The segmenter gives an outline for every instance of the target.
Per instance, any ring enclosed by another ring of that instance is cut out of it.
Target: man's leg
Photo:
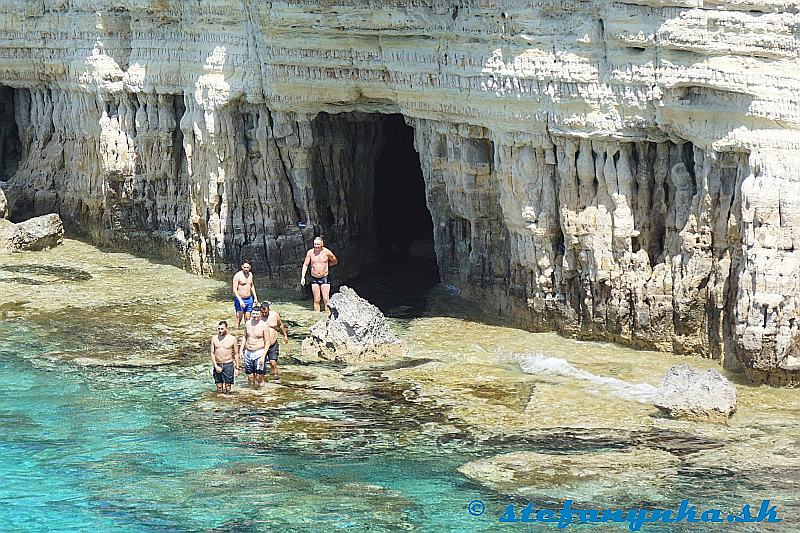
[[[222,394],[223,392],[223,383],[219,382],[220,383],[216,383],[217,393],[218,394]]]
[[[241,322],[243,317],[243,313],[237,310],[236,315],[237,322],[236,326],[238,329],[241,325]]]
[[[232,385],[234,380],[235,372],[234,367],[236,363],[228,363],[223,366],[222,380],[224,385],[224,390],[226,394],[230,394]]]
[[[314,310],[319,313],[320,309],[320,285],[312,281],[311,285],[314,302]]]
[[[278,369],[277,360],[271,360],[269,361],[270,367],[270,371],[272,376],[277,379],[279,373]]]
[[[325,310],[328,311],[328,305],[330,293],[330,284],[324,284],[321,286],[322,298],[323,299],[325,306]]]

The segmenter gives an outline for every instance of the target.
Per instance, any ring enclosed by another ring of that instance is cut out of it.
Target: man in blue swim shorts
[[[246,321],[250,319],[254,303],[258,299],[254,284],[254,279],[251,270],[251,264],[246,261],[241,264],[241,270],[234,276],[232,284],[232,289],[234,296],[234,303],[237,321],[237,328],[241,327],[242,317]]]

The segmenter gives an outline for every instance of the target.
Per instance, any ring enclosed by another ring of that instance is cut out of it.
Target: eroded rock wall
[[[376,159],[384,147],[380,114],[402,113],[415,130],[443,280],[490,308],[533,327],[721,358],[729,368],[744,368],[753,379],[797,384],[800,371],[798,256],[800,105],[796,3],[785,0],[718,2],[699,0],[612,2],[602,0],[282,1],[47,0],[40,2],[0,0],[0,176],[16,217],[58,210],[68,226],[97,240],[165,256],[197,272],[213,273],[251,257],[268,280],[291,281],[313,234],[323,232],[342,258],[343,277],[370,263],[375,237],[370,203]]]

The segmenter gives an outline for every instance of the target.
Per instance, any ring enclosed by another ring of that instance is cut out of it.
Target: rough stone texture
[[[661,411],[671,417],[681,419],[720,422],[725,421],[736,411],[737,395],[735,386],[717,371],[713,370],[702,371],[695,369],[688,365],[683,364],[671,367],[664,376],[658,390],[654,404]]]
[[[406,348],[405,343],[399,339],[391,332],[387,321],[379,309],[362,298],[353,290],[343,285],[338,292],[332,296],[329,302],[330,316],[317,322],[310,328],[309,336],[302,342],[301,351],[303,357],[318,357],[325,360],[346,363],[354,363],[383,360],[399,357],[405,354]]]
[[[68,227],[100,242],[161,255],[195,272],[215,273],[250,257],[263,280],[293,281],[313,235],[322,232],[341,260],[340,280],[370,263],[376,243],[370,203],[375,162],[384,146],[380,114],[402,113],[413,127],[435,226],[434,240],[443,279],[486,307],[511,316],[525,326],[722,359],[727,369],[744,369],[752,380],[800,385],[800,251],[795,251],[800,232],[800,112],[796,2],[787,0],[710,1],[492,0],[277,1],[53,0],[0,0],[0,174],[16,217],[59,211]]]
[[[8,219],[10,214],[7,203],[7,200],[2,188],[0,188],[0,219]]]
[[[15,224],[5,219],[0,219],[0,251],[10,252],[27,250],[36,251],[57,246],[63,242],[64,228],[60,217],[56,214],[49,214],[29,219],[21,223]]]
[[[567,454],[547,454],[528,451],[514,452],[476,460],[461,466],[459,471],[472,480],[500,493],[536,500],[549,499],[570,499],[577,502],[587,502],[609,504],[626,501],[646,494],[648,501],[664,501],[668,499],[669,487],[677,471],[678,459],[665,451],[647,449],[630,451],[607,451]]]

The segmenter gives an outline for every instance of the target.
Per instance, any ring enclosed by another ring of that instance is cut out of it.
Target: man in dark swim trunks
[[[326,311],[328,310],[328,305],[330,292],[329,267],[337,264],[338,260],[334,254],[328,249],[324,247],[324,242],[322,236],[318,236],[314,240],[313,248],[307,252],[302,269],[300,285],[305,286],[308,267],[311,264],[311,286],[314,299],[314,311],[320,311],[320,296],[324,302]]]
[[[268,327],[273,329],[276,333],[279,331],[283,334],[283,338],[285,345],[289,342],[287,330],[278,312],[270,310],[270,302],[266,301],[261,303],[261,320],[265,322]],[[269,348],[267,352],[267,357],[269,361],[272,377],[277,381],[279,372],[277,362],[279,354],[279,345],[276,335],[276,340]]]
[[[238,359],[237,340],[235,336],[227,334],[227,321],[220,321],[218,325],[218,334],[211,337],[210,354],[213,370],[213,376],[217,389],[217,393],[230,393],[235,376],[239,371],[241,365]]]

